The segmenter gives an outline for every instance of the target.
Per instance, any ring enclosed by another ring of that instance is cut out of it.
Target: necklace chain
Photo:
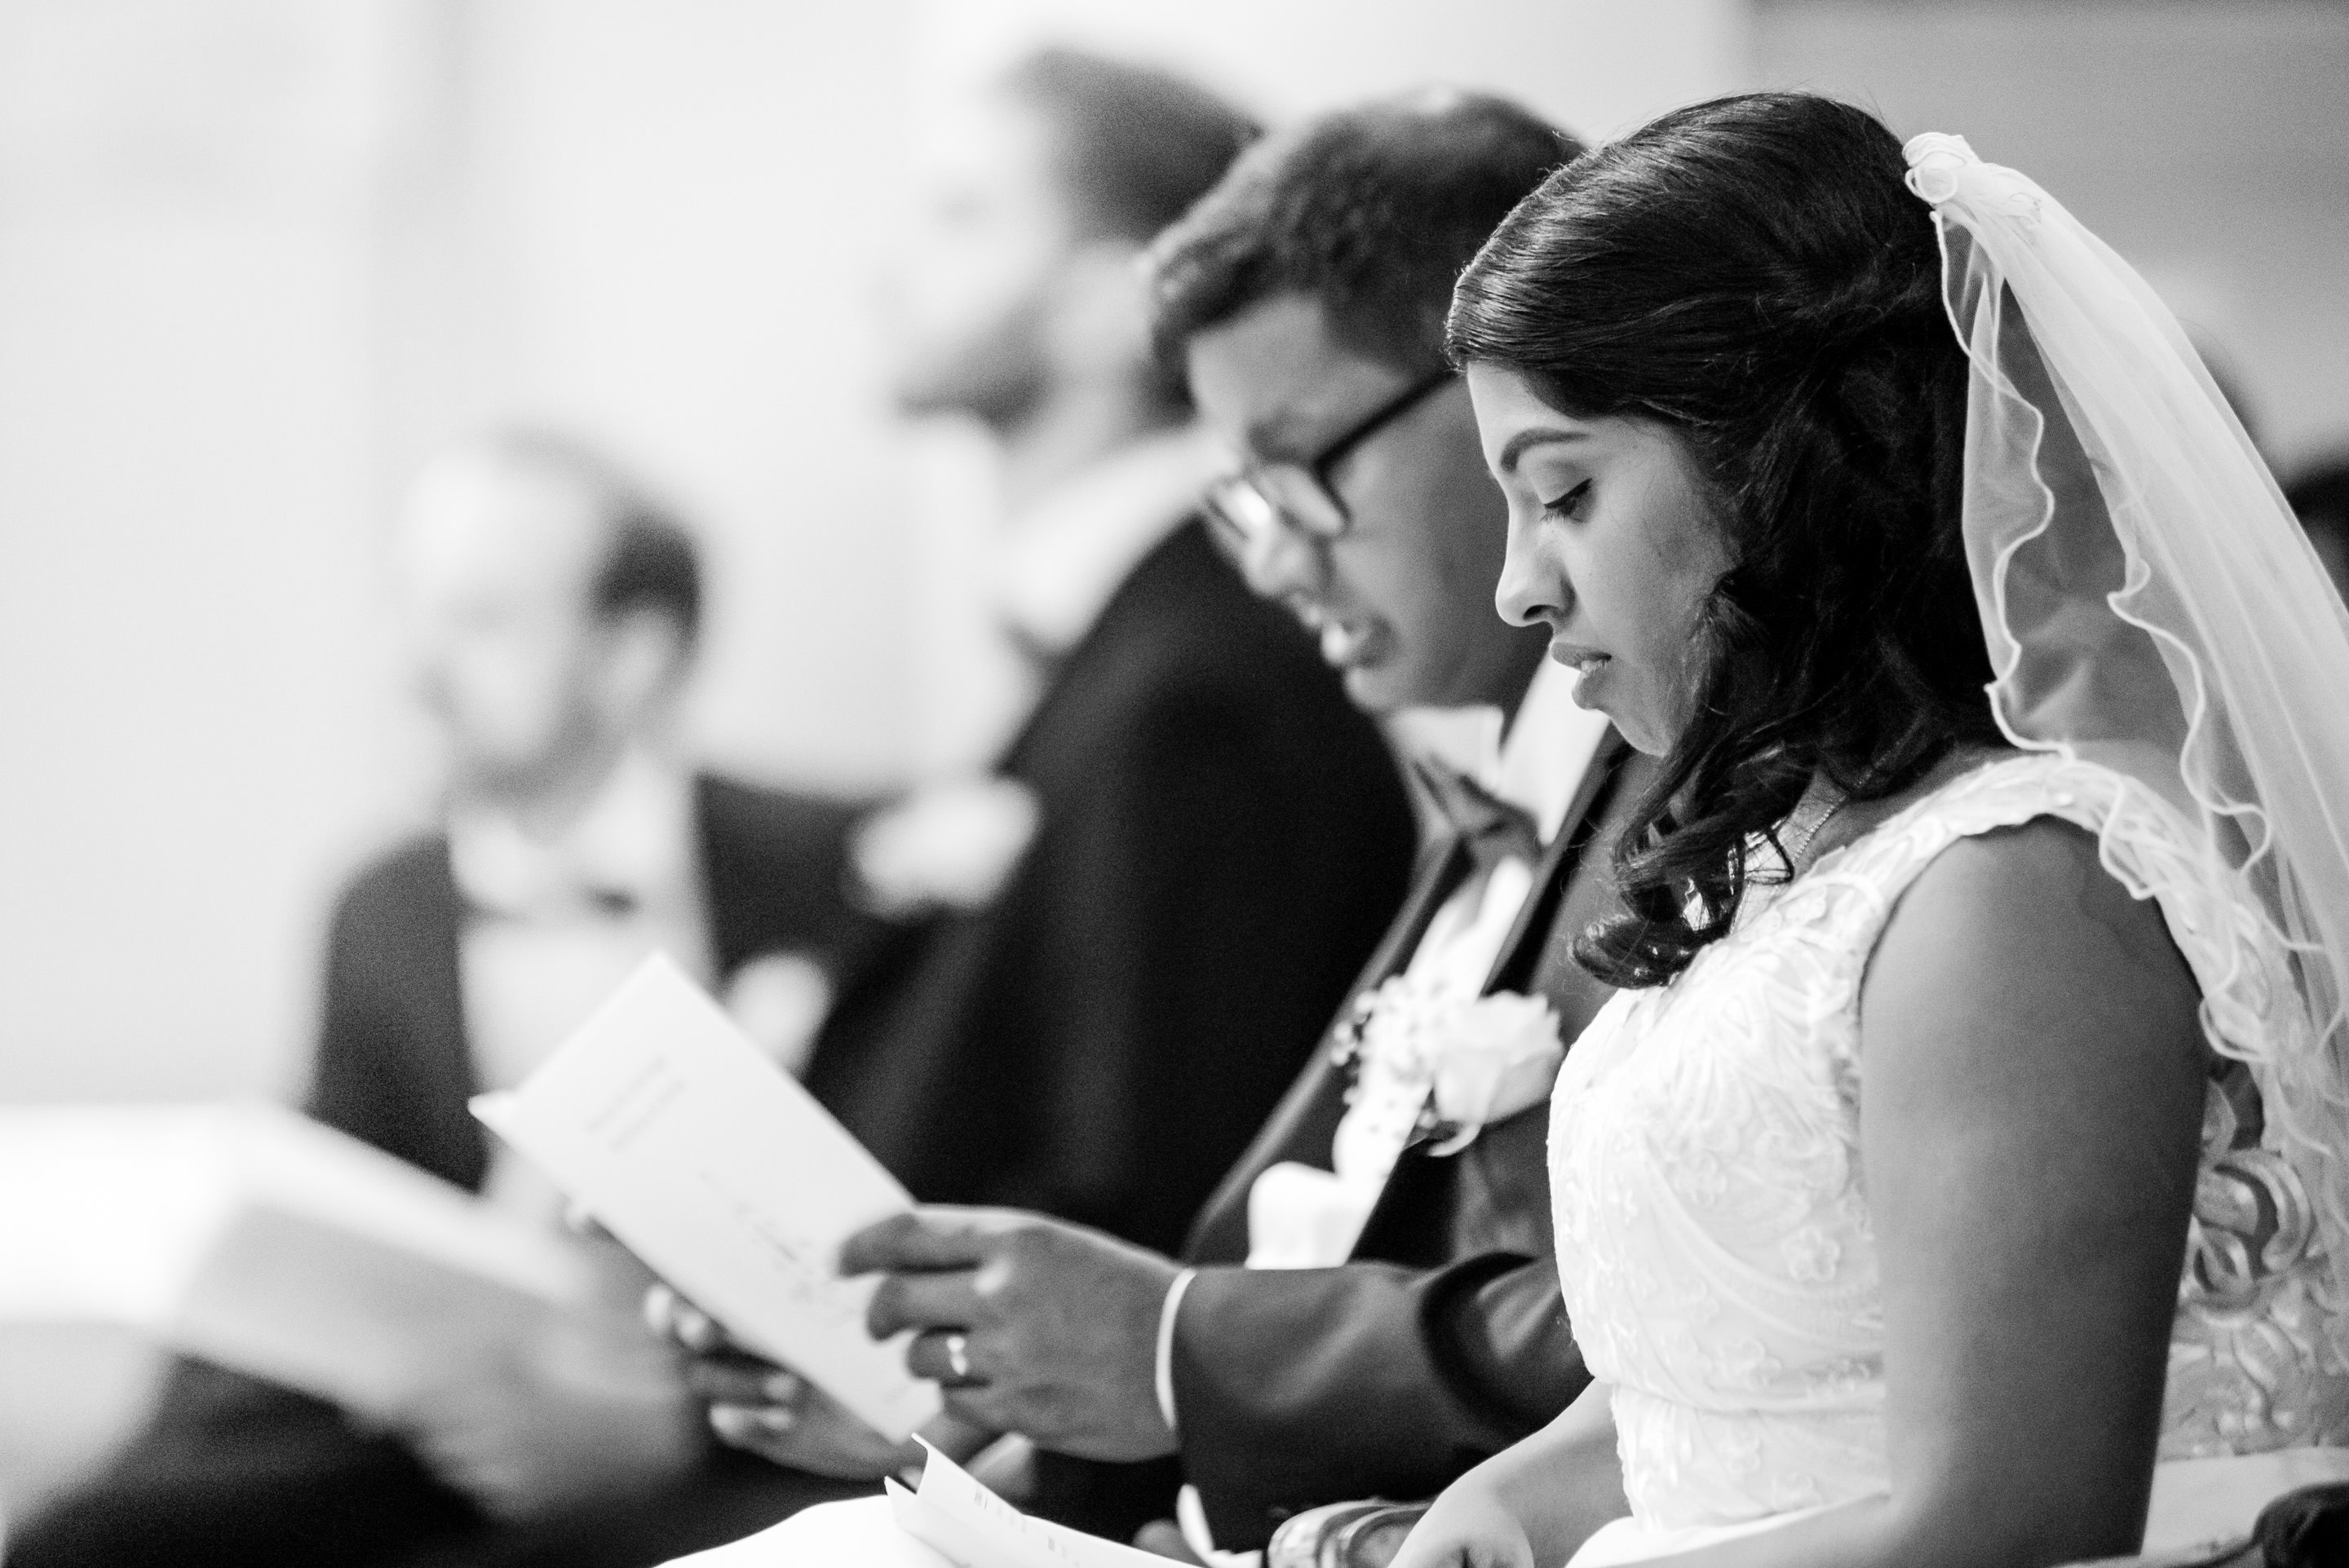
[[[1798,866],[1816,836],[1840,810],[1847,798],[1840,791],[1834,791],[1825,807],[1806,826],[1798,830],[1798,838],[1787,850],[1787,859]],[[1803,806],[1810,803],[1810,797],[1806,795],[1806,799],[1797,809],[1798,815]]]

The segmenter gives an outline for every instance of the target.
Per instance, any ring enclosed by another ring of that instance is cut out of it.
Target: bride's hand
[[[1594,1382],[1549,1426],[1479,1464],[1448,1488],[1414,1529],[1389,1568],[1528,1568],[1562,1563],[1601,1525],[1630,1511],[1624,1497],[1608,1384]]]
[[[1506,1504],[1498,1487],[1481,1470],[1468,1474],[1445,1490],[1414,1527],[1389,1568],[1536,1568],[1537,1559],[1525,1526]]]

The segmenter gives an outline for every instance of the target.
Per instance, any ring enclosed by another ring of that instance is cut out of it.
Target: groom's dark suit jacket
[[[1190,1220],[1274,1106],[1404,893],[1416,831],[1393,755],[1288,615],[1252,595],[1194,521],[1144,557],[1052,676],[1045,696],[1000,767],[1032,790],[1040,808],[1037,835],[1003,891],[985,908],[931,920],[843,997],[810,1059],[807,1086],[922,1202],[1010,1205],[1088,1223],[1164,1252],[1178,1248]]]
[[[1197,1488],[1219,1547],[1257,1549],[1284,1518],[1324,1502],[1374,1496],[1405,1500],[1431,1495],[1476,1462],[1537,1429],[1560,1412],[1588,1381],[1562,1306],[1553,1252],[1546,1165],[1547,1105],[1534,1107],[1487,1129],[1462,1153],[1439,1159],[1421,1144],[1402,1156],[1346,1266],[1309,1270],[1247,1270],[1248,1190],[1264,1169],[1287,1160],[1327,1169],[1348,1082],[1327,1048],[1317,1050],[1272,1117],[1196,1219],[1184,1255],[1198,1270],[1178,1310],[1171,1366],[1183,1478]],[[1548,995],[1571,1042],[1608,994],[1570,958],[1571,938],[1609,907],[1604,848],[1643,766],[1611,734],[1586,777],[1485,987]],[[1099,1467],[1048,1454],[1040,1458],[1040,1507],[1111,1532],[1127,1532],[1164,1499],[1172,1474],[1164,1467]],[[1469,870],[1466,851],[1455,840],[1431,847],[1405,905],[1358,980],[1354,995],[1373,988],[1408,964],[1431,920]]]

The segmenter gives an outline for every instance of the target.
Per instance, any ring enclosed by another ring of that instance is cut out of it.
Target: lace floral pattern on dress
[[[1569,1053],[1553,1098],[1550,1171],[1566,1304],[1592,1372],[1613,1385],[1619,1449],[1635,1519],[1661,1528],[1730,1524],[1885,1491],[1881,1282],[1860,1174],[1858,997],[1867,962],[1896,901],[1930,860],[1961,838],[2054,815],[2097,835],[2103,864],[2136,895],[2156,898],[2204,994],[2203,1020],[2216,1059],[2204,1125],[2202,1168],[2173,1338],[2162,1454],[2173,1459],[2349,1439],[2349,1376],[2323,1330],[2335,1317],[2303,1186],[2260,1119],[2261,1066],[2300,1020],[2284,957],[2202,868],[2194,830],[2147,790],[2110,769],[2060,755],[2036,754],[1992,763],[1954,781],[1785,886],[1754,888],[1732,934],[1704,950],[1671,986],[1616,995]]]

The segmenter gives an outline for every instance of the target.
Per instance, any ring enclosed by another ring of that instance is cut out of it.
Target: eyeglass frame
[[[1337,466],[1391,425],[1459,377],[1448,367],[1414,381],[1324,446],[1316,455],[1304,460],[1265,463],[1247,461],[1239,470],[1210,481],[1200,500],[1206,517],[1230,540],[1244,546],[1260,539],[1268,524],[1248,522],[1229,502],[1243,496],[1268,515],[1270,526],[1285,526],[1308,539],[1325,543],[1344,537],[1352,526],[1353,515],[1330,478]],[[1262,482],[1262,476],[1282,469],[1301,474],[1330,509],[1327,521],[1299,515],[1293,507],[1284,506]]]

